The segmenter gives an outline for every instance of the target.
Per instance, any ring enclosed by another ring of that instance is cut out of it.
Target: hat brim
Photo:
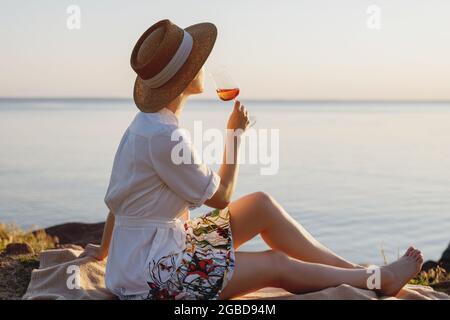
[[[217,30],[214,24],[210,23],[202,23],[190,26],[184,29],[193,37],[193,44],[191,52],[185,63],[181,68],[169,81],[159,88],[151,88],[146,85],[143,80],[138,75],[135,81],[133,97],[136,105],[142,112],[155,112],[161,109],[174,99],[181,94],[184,90],[196,76],[206,61],[213,48],[217,35]]]

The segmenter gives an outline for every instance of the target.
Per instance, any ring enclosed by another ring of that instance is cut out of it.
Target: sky
[[[1,0],[0,57],[0,97],[116,97],[131,98],[135,75],[129,64],[130,54],[137,39],[151,25],[161,19],[168,18],[181,27],[205,21],[215,23],[219,31],[217,42],[206,67],[220,65],[226,66],[241,88],[241,98],[253,99],[314,100],[450,100],[450,0],[387,0],[381,1],[349,0],[333,1],[315,0],[269,1],[245,0],[210,1],[194,0],[160,1],[76,0],[69,1],[59,0]],[[68,29],[67,24],[69,5],[77,5],[80,9],[80,29]],[[207,77],[204,98],[213,98],[215,94],[211,79]],[[369,11],[374,5],[377,12]]]

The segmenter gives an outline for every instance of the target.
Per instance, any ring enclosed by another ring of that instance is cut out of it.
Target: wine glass
[[[235,80],[231,77],[226,67],[222,66],[218,66],[211,69],[210,74],[214,82],[217,94],[219,98],[223,101],[228,101],[232,100],[235,101],[240,92],[239,86]],[[256,123],[256,119],[250,115],[249,120],[249,129]]]

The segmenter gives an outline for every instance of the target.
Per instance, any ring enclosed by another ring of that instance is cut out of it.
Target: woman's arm
[[[82,257],[87,256],[91,256],[99,260],[103,260],[108,256],[108,252],[113,230],[114,229],[115,217],[113,213],[109,211],[105,224],[101,241],[101,245],[88,244],[85,248],[84,252],[79,256]]]
[[[109,248],[112,235],[112,232],[114,228],[115,221],[115,217],[113,213],[109,212],[107,219],[105,223],[102,239],[100,253],[100,260],[101,260],[107,257],[108,255]]]
[[[190,218],[190,214],[189,210],[185,210],[185,212],[179,217],[184,221],[188,221]]]
[[[229,205],[236,184],[239,168],[238,160],[239,144],[239,137],[234,134],[238,130],[244,131],[247,127],[249,123],[247,109],[236,100],[232,114],[230,116],[227,127],[227,135],[230,131],[233,135],[231,136],[227,136],[227,141],[224,153],[223,162],[218,173],[221,179],[220,186],[214,195],[204,203],[207,205],[214,208],[223,209]]]

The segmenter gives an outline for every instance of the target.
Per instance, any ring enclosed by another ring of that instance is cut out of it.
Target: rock
[[[441,259],[442,260],[450,260],[450,243],[447,248],[443,253]]]
[[[421,271],[423,271],[427,272],[432,269],[435,269],[439,264],[437,262],[430,260],[427,261],[423,263]]]
[[[449,245],[443,253],[439,261],[438,260],[439,265],[443,268],[448,272],[450,272],[450,243]]]
[[[59,245],[70,244],[81,246],[85,246],[89,243],[97,244],[101,243],[102,233],[103,235],[104,221],[99,223],[88,224],[86,223],[68,223],[57,225],[44,229],[34,231],[33,233],[41,232],[43,231],[52,237],[57,237]]]
[[[448,273],[450,273],[450,243],[449,245],[444,251],[441,257],[437,262],[433,261],[430,260],[425,262],[422,267],[422,271],[428,271],[435,268],[439,266],[444,269]]]
[[[448,294],[450,294],[450,281],[444,281],[442,282],[436,283],[431,285],[432,288],[437,290],[442,291]]]
[[[34,251],[32,247],[27,243],[11,243],[7,245],[5,249],[5,253],[8,255],[15,255],[30,254],[34,254]]]

